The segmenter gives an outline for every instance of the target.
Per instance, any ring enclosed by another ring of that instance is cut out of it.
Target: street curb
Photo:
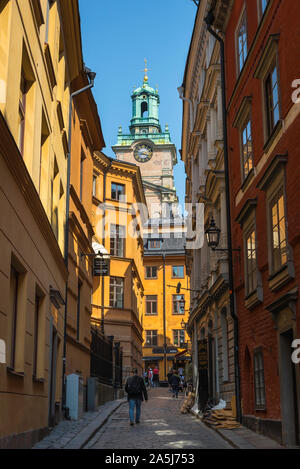
[[[72,439],[63,449],[83,449],[87,444],[107,421],[112,414],[124,404],[127,403],[125,399],[116,401],[116,405],[111,407],[106,411],[104,411],[102,415],[98,418],[97,418],[81,431],[79,435]]]
[[[223,441],[225,441],[233,447],[233,449],[241,449],[240,447],[227,437],[221,433],[218,429],[214,428],[206,423],[198,414],[191,409],[188,411],[193,415],[197,417],[203,424],[215,432],[225,440]]]

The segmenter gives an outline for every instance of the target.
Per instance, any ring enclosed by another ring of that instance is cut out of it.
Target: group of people
[[[178,370],[174,369],[170,369],[169,373],[167,375],[169,386],[169,390],[172,392],[173,398],[178,398],[178,395],[179,391],[184,391],[184,390],[187,386],[184,375],[184,371],[182,367],[181,366]]]
[[[148,368],[144,373],[144,378],[145,384],[148,388],[153,387],[158,387],[159,385],[159,370],[156,365],[152,371],[152,368]]]

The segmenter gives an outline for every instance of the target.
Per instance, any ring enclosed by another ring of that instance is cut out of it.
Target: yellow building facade
[[[137,368],[140,374],[142,370],[142,340],[143,342],[141,319],[142,315],[144,290],[143,281],[143,245],[141,229],[146,216],[145,210],[146,206],[139,167],[132,164],[107,158],[103,153],[95,152],[94,160],[93,209],[94,213],[93,226],[95,233],[95,242],[106,250],[110,256],[110,271],[107,277],[94,277],[92,322],[101,328],[106,336],[114,336],[115,342],[120,342],[123,352],[123,380],[125,380],[132,368]]]
[[[72,81],[80,74],[82,63],[78,1],[18,0],[5,0],[0,2],[0,248],[1,255],[0,279],[0,447],[30,447],[37,441],[57,422],[61,415],[63,342],[64,338],[64,302],[66,282],[68,275],[64,260],[68,138],[68,114]]]
[[[154,237],[144,238],[144,283],[145,287],[144,310],[142,323],[144,331],[143,358],[145,370],[158,366],[160,381],[166,381],[170,368],[184,367],[190,359],[188,342],[189,338],[184,326],[188,322],[190,302],[190,285],[186,270],[186,260],[184,244],[185,238],[174,238],[174,233],[170,232],[168,238]],[[179,282],[182,288],[176,292]]]

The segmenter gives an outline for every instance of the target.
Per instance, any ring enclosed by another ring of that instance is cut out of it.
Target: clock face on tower
[[[134,152],[134,156],[137,162],[144,163],[150,161],[153,155],[153,152],[152,147],[144,143],[142,143],[138,145],[137,146]]]

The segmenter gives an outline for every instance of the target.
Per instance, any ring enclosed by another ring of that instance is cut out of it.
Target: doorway
[[[297,396],[296,373],[295,365],[292,361],[291,357],[293,352],[292,345],[294,338],[293,330],[291,329],[280,334],[280,367],[281,371],[280,376],[281,398],[282,433],[283,443],[287,446],[295,446],[299,444],[299,438],[298,403]]]

